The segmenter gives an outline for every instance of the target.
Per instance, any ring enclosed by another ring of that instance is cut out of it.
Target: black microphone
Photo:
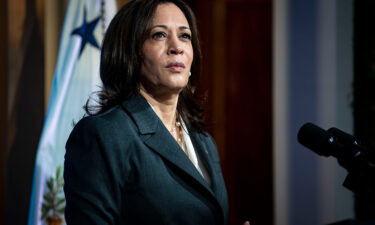
[[[311,123],[305,123],[300,129],[297,136],[300,143],[314,152],[320,155],[328,157],[332,156],[338,159],[339,164],[347,170],[349,174],[344,182],[344,186],[355,192],[362,192],[364,191],[368,193],[371,189],[371,193],[374,194],[375,182],[375,164],[371,152],[359,144],[360,142],[353,136],[345,132],[333,127],[327,130],[325,130]]]
[[[333,135],[325,130],[311,123],[305,123],[300,129],[297,136],[299,143],[300,143],[311,150],[320,155],[328,157],[329,156],[336,156],[340,148],[341,147],[339,143],[337,143]]]
[[[327,131],[311,123],[305,123],[300,129],[298,133],[298,141],[303,145],[318,154],[327,157],[331,156],[336,157],[340,165],[349,170],[353,169],[353,163],[357,161],[361,161],[360,163],[369,164],[372,160],[369,159],[368,154],[366,149],[359,145],[359,141],[353,136],[345,132],[333,127],[327,130]]]

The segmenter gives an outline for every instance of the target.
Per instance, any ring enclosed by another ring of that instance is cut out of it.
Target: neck
[[[154,95],[148,92],[143,88],[141,87],[140,89],[140,93],[147,101],[153,108],[155,112],[161,120],[168,130],[170,130],[175,126],[176,122],[176,114],[178,99],[179,94],[172,94],[166,95],[168,94],[160,95]]]

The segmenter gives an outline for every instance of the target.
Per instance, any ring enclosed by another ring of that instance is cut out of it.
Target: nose
[[[175,48],[170,48],[168,52],[170,54],[174,55],[178,55],[183,53],[183,50],[181,48],[177,47]]]
[[[168,54],[174,55],[178,55],[183,53],[184,52],[182,47],[180,45],[178,38],[174,37],[176,38],[171,38],[169,42]]]

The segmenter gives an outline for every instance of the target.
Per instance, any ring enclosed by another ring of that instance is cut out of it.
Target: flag
[[[70,0],[68,4],[60,40],[60,44],[49,104],[37,152],[31,195],[28,225],[40,225],[53,218],[49,217],[52,213],[49,208],[52,204],[56,204],[57,208],[60,212],[59,219],[63,220],[63,212],[65,205],[64,197],[62,191],[62,173],[61,168],[63,168],[66,141],[73,127],[73,123],[81,119],[85,114],[83,107],[92,92],[98,91],[101,85],[99,73],[100,52],[100,48],[104,33],[107,26],[117,10],[115,0]],[[57,197],[52,193],[55,190],[61,190]]]

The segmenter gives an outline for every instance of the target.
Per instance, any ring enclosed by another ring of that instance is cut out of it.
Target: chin
[[[172,90],[174,92],[181,92],[182,90],[183,89],[187,86],[185,85],[175,85],[171,86],[168,86],[168,89]]]
[[[188,79],[174,79],[167,82],[166,86],[170,87],[172,89],[183,89],[188,83]]]

